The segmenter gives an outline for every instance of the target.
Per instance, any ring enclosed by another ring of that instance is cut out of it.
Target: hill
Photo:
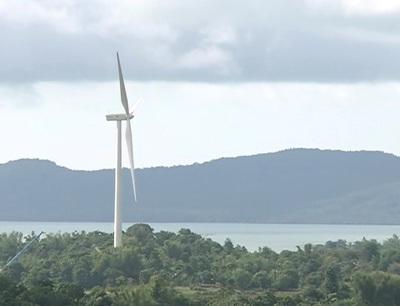
[[[137,170],[138,204],[133,204],[128,169],[123,170],[124,221],[159,222],[249,222],[272,223],[313,223],[400,224],[400,158],[387,153],[366,151],[350,152],[309,149],[293,149],[280,152],[233,158],[224,158],[200,164],[185,166],[146,168]],[[50,161],[25,159],[0,164],[0,221],[113,221],[114,170],[77,171],[58,166]]]

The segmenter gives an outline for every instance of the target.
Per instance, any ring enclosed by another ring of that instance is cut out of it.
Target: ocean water
[[[310,243],[314,245],[319,244],[324,244],[328,241],[336,241],[340,239],[350,242],[358,241],[364,238],[369,239],[375,239],[380,243],[396,234],[400,236],[400,225],[326,225],[304,224],[259,224],[225,223],[149,223],[155,232],[162,231],[178,232],[182,228],[190,229],[191,231],[222,244],[227,238],[231,239],[234,245],[239,245],[244,246],[250,251],[258,250],[258,248],[266,246],[277,252],[284,250],[296,250],[296,245],[302,248],[305,244]],[[87,222],[83,223],[75,222],[0,222],[0,233],[18,231],[29,235],[33,230],[36,234],[42,231],[46,233],[56,233],[80,231],[100,231],[109,233],[113,232],[113,223],[95,223]],[[123,231],[133,224],[131,223],[123,223]]]

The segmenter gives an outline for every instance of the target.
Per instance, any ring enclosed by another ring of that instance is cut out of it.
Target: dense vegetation
[[[147,224],[135,224],[124,233],[124,247],[117,249],[112,247],[113,236],[102,232],[50,234],[37,241],[16,261],[3,269],[0,275],[0,305],[58,305],[213,305],[386,305],[400,305],[400,239],[395,235],[381,244],[374,240],[364,240],[354,243],[344,241],[328,242],[324,245],[306,245],[295,251],[283,251],[279,254],[266,247],[254,252],[248,252],[245,247],[235,245],[228,239],[221,245],[185,229],[175,233],[162,231],[154,232]],[[4,266],[21,248],[34,238],[34,234],[25,237],[20,233],[0,234],[0,266]]]

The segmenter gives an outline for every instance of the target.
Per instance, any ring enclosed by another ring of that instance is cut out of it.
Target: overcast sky
[[[119,51],[130,103],[142,96],[142,101],[133,120],[135,163],[137,167],[168,166],[202,162],[217,158],[264,153],[299,147],[346,150],[377,150],[400,155],[400,21],[400,2],[396,0],[273,0],[236,1],[220,0],[166,0],[113,1],[107,0],[30,0],[0,1],[0,163],[23,158],[48,159],[72,169],[99,169],[115,167],[116,125],[105,120],[105,114],[122,112],[115,54]]]

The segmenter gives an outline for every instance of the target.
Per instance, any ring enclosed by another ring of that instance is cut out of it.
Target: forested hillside
[[[277,223],[335,223],[400,224],[400,157],[380,152],[356,152],[326,151],[314,149],[294,149],[275,153],[233,158],[224,158],[204,163],[187,166],[147,168],[137,170],[138,203],[134,205],[128,169],[123,171],[124,220],[146,222],[254,222]],[[113,221],[114,170],[76,171],[57,166],[54,162],[39,160],[19,160],[0,165],[0,221]]]

